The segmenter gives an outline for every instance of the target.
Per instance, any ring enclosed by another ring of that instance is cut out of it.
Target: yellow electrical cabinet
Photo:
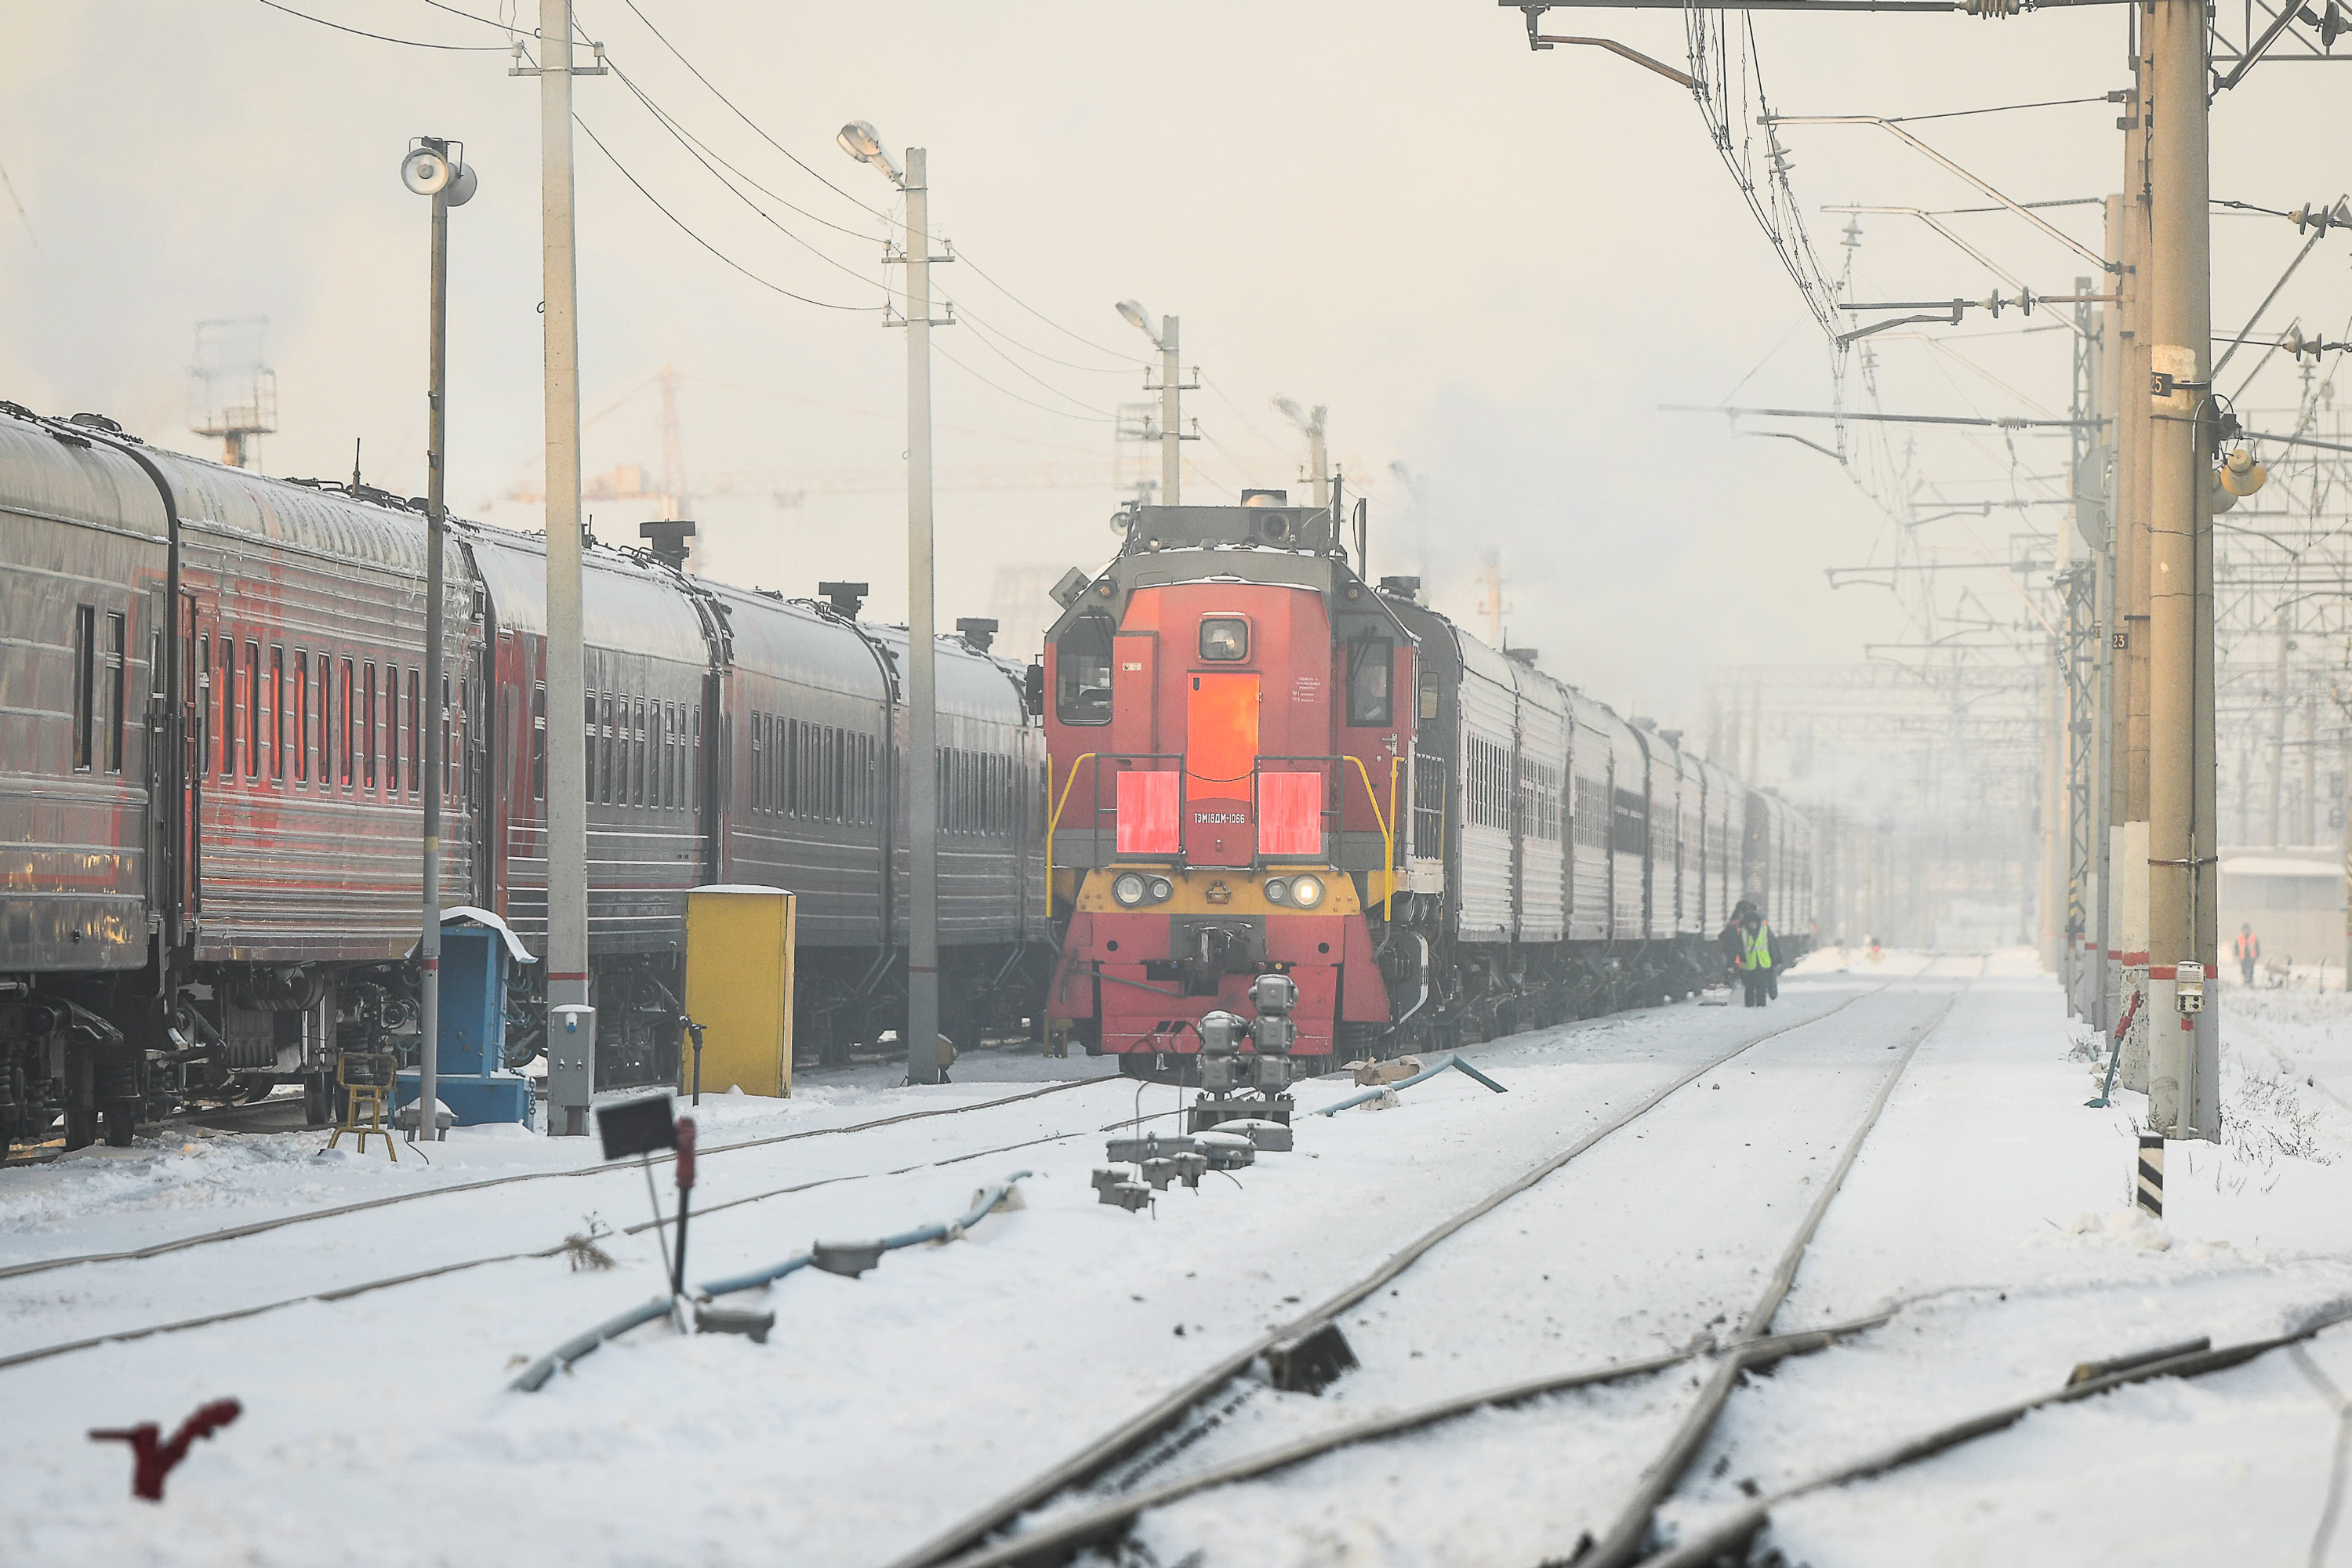
[[[722,1093],[734,1087],[757,1097],[789,1097],[792,1074],[796,895],[784,889],[755,885],[716,885],[688,890],[684,1005],[688,1015],[703,1030],[699,1081],[706,1091]],[[694,1081],[696,1054],[690,1035],[680,1043],[680,1090],[690,1091]]]

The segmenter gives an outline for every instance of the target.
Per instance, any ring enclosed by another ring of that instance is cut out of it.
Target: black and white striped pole
[[[2160,1220],[2163,1213],[2163,1175],[2165,1139],[2161,1134],[2143,1133],[2137,1137],[2135,1191],[2137,1208],[2152,1218]]]

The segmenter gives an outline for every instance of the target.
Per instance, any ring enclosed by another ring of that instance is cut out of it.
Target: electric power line
[[[286,15],[341,32],[374,40],[412,47],[451,52],[503,52],[507,46],[446,44],[400,37],[353,27],[295,9],[276,0],[258,0],[259,4]]]

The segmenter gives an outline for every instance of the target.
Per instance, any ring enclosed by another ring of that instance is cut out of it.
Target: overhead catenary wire
[[[450,44],[407,38],[358,28],[296,9],[277,0],[257,0],[258,4],[275,11],[340,32],[373,40],[411,47],[446,52],[505,52],[507,46]]]
[[[730,268],[761,287],[796,301],[828,310],[848,312],[879,311],[881,305],[855,305],[824,300],[803,295],[757,274],[701,236],[658,198],[616,157],[585,121],[575,114],[573,121],[627,182],[688,237]]]

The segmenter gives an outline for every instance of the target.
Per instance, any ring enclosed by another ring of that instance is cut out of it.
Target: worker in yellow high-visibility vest
[[[1775,982],[1780,958],[1778,939],[1753,903],[1743,900],[1738,909],[1732,926],[1726,933],[1732,954],[1732,967],[1743,985],[1746,1006],[1766,1006],[1777,989]]]

